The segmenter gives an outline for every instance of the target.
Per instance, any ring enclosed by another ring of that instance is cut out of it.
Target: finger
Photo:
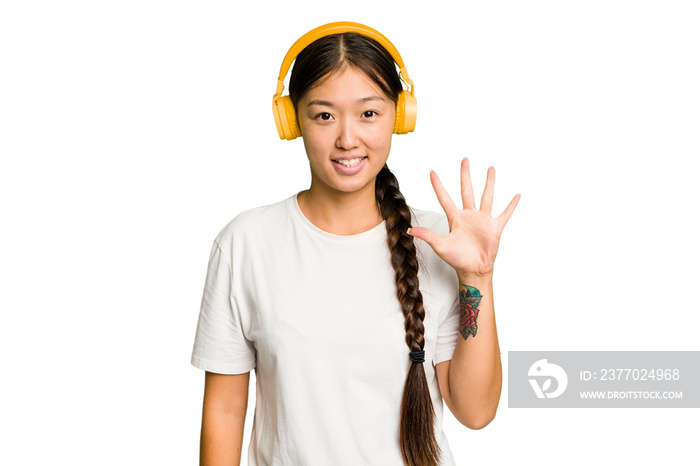
[[[462,194],[463,208],[475,210],[475,206],[473,189],[471,181],[470,172],[469,160],[465,157],[462,161],[461,170],[461,182]]]
[[[457,211],[458,209],[445,189],[440,180],[437,174],[433,171],[431,171],[430,176],[432,184],[437,196],[438,200],[449,219],[453,212]]]
[[[489,167],[487,174],[487,178],[480,204],[480,210],[485,212],[491,215],[493,200],[494,191],[495,175],[495,167]]]
[[[502,231],[503,229],[510,218],[516,207],[522,195],[518,194],[514,196],[514,197],[506,208],[499,216],[497,219],[497,221]]]
[[[434,250],[438,244],[442,237],[431,230],[427,228],[423,227],[414,227],[408,230],[408,234],[409,234],[424,241],[430,245]]]

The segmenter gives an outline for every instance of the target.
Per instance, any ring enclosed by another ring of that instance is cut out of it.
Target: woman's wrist
[[[471,286],[475,286],[478,288],[478,284],[491,284],[493,277],[493,272],[481,273],[472,272],[464,271],[458,271],[457,273],[460,284],[466,284]]]

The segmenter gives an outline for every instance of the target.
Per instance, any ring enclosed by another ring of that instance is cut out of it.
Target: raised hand
[[[437,254],[460,274],[488,275],[492,273],[502,231],[519,202],[520,194],[516,194],[502,213],[494,219],[491,214],[493,199],[495,175],[495,169],[491,166],[487,172],[487,178],[479,209],[476,209],[469,168],[469,159],[464,158],[461,165],[461,189],[463,209],[457,207],[445,189],[436,173],[431,171],[430,177],[432,184],[441,205],[447,216],[450,232],[445,236],[441,236],[426,228],[417,226],[410,229],[408,233],[427,242]]]

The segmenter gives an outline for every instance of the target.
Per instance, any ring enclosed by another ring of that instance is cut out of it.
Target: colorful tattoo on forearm
[[[477,330],[476,320],[479,312],[478,306],[482,298],[482,296],[479,290],[473,287],[463,284],[464,290],[461,290],[460,295],[460,333],[463,337],[466,340],[469,335],[476,336]]]

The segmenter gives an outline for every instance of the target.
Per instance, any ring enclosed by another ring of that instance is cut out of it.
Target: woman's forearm
[[[471,274],[459,276],[460,290],[460,332],[449,370],[449,380],[450,392],[454,410],[459,414],[458,418],[471,427],[480,428],[488,424],[495,415],[499,400],[502,386],[502,372],[494,309],[492,275],[482,276]]]
[[[240,466],[247,404],[249,373],[236,375],[207,374],[202,415],[202,424],[200,444],[200,466]]]

